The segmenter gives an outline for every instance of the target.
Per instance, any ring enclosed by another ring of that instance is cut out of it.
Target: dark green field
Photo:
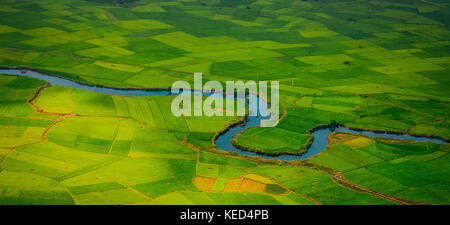
[[[182,0],[178,1],[146,0],[115,1],[101,0],[50,0],[28,1],[0,0],[0,67],[28,68],[87,84],[124,88],[168,88],[177,80],[193,82],[193,72],[202,72],[204,80],[217,80],[221,82],[232,80],[280,81],[280,110],[283,118],[275,128],[259,127],[251,128],[233,138],[233,143],[249,150],[273,154],[302,154],[311,140],[310,130],[318,126],[338,123],[353,128],[404,133],[450,140],[450,1],[446,0],[325,0]],[[323,152],[309,159],[295,162],[286,162],[241,156],[217,150],[213,142],[214,136],[242,117],[174,117],[170,107],[173,96],[129,97],[107,95],[61,86],[47,86],[45,82],[28,78],[0,75],[0,199],[0,204],[338,204],[450,204],[450,145],[427,142],[397,141],[337,133],[330,135],[331,145]]]

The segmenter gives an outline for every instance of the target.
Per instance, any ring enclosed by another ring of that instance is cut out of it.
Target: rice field
[[[202,72],[205,80],[229,81],[244,80],[276,80],[280,82],[280,111],[284,114],[278,126],[273,128],[251,128],[234,137],[233,143],[248,150],[268,154],[302,154],[312,140],[309,131],[318,126],[338,123],[352,128],[405,133],[450,139],[449,77],[450,68],[449,1],[439,1],[439,5],[416,0],[388,1],[311,0],[185,1],[113,1],[61,0],[22,1],[0,0],[0,67],[30,68],[86,84],[122,88],[169,88],[175,81],[182,80],[193,83],[193,72]],[[398,202],[358,190],[359,186],[414,204],[450,204],[448,145],[383,140],[337,133],[331,136],[332,143],[327,150],[308,160],[291,165],[248,158],[218,151],[214,144],[213,138],[231,123],[243,119],[238,117],[174,117],[169,109],[173,96],[128,97],[107,95],[59,86],[43,86],[46,82],[20,77],[0,75],[0,204],[394,204]],[[336,180],[335,175],[342,175],[350,185]]]

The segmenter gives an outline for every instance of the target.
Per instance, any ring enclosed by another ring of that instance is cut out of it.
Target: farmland
[[[205,80],[216,80],[223,83],[230,80],[276,80],[280,82],[280,111],[284,116],[276,128],[253,127],[233,137],[233,143],[249,150],[271,154],[300,154],[306,151],[312,137],[310,131],[318,126],[338,123],[353,128],[404,133],[450,140],[450,78],[449,2],[444,0],[431,4],[427,1],[413,0],[390,1],[255,0],[224,1],[220,0],[140,1],[60,0],[22,1],[0,0],[0,67],[29,68],[85,84],[121,88],[167,88],[180,79],[193,83],[193,72],[202,72]],[[171,111],[172,96],[129,97],[104,94],[55,85],[34,79],[0,74],[0,204],[367,204],[450,204],[450,170],[449,145],[427,142],[395,141],[341,133],[331,133],[329,147],[317,156],[298,162],[285,162],[248,157],[217,150],[214,137],[242,117],[175,117]]]

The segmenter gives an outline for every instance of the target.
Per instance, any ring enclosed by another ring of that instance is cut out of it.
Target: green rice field
[[[193,84],[193,72],[202,72],[204,81],[279,81],[281,122],[275,127],[253,127],[233,137],[233,144],[249,150],[269,154],[303,154],[312,140],[311,131],[318,126],[336,124],[358,129],[392,132],[450,140],[450,1],[446,0],[233,0],[56,0],[22,1],[0,0],[0,68],[27,68],[85,84],[121,88],[152,88],[167,89],[176,81],[183,80]],[[130,97],[104,94],[54,85],[36,79],[0,74],[0,205],[115,205],[120,204],[159,205],[163,204],[212,205],[310,205],[331,204],[335,205],[450,204],[450,144],[444,144],[375,138],[336,132],[329,136],[330,144],[325,151],[308,159],[289,162],[241,155],[218,150],[213,139],[232,124],[245,119],[239,116],[221,117],[217,116],[177,117],[171,113],[171,103],[175,96],[154,96]]]

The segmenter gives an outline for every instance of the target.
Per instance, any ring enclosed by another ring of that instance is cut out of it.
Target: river
[[[334,131],[338,131],[356,134],[361,134],[370,137],[418,141],[429,141],[444,144],[449,144],[445,141],[437,138],[421,137],[412,136],[408,134],[383,133],[368,131],[360,131],[340,126],[333,128],[324,128],[318,129],[312,132],[314,139],[311,145],[303,155],[287,155],[271,156],[243,150],[238,148],[232,144],[232,137],[250,127],[256,127],[260,125],[261,117],[249,116],[245,124],[232,127],[217,137],[215,141],[216,147],[221,150],[239,153],[239,154],[260,157],[268,159],[274,159],[290,161],[310,158],[311,157],[318,154],[326,149],[328,145],[328,135]],[[76,82],[62,78],[30,70],[14,69],[0,69],[0,74],[21,76],[33,78],[49,82],[52,85],[56,85],[69,87],[106,94],[124,96],[143,96],[179,94],[177,93],[171,93],[170,90],[140,89],[127,89],[113,88],[89,85]],[[257,101],[263,101],[266,106],[261,110],[267,110],[267,103],[262,99],[254,95],[249,95],[248,98],[257,98]],[[199,91],[191,91],[191,93],[206,95],[208,96],[213,94]],[[224,95],[225,98],[234,98],[234,95]],[[240,101],[247,101],[244,99],[236,99]],[[256,109],[248,109],[251,110],[258,110]]]

